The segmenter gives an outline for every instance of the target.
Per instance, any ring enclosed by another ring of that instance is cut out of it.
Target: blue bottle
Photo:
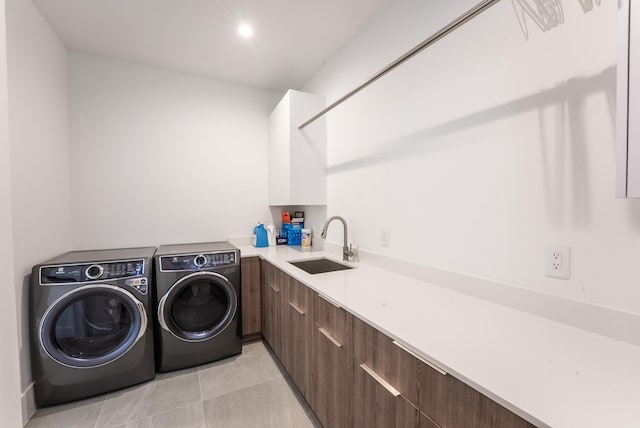
[[[258,225],[254,228],[253,243],[253,247],[268,247],[268,236],[267,231],[262,223],[258,223]]]

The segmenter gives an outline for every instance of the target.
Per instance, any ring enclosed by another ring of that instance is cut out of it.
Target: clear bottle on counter
[[[310,229],[304,229],[304,227],[301,231],[301,248],[304,249],[310,250],[312,246],[312,230]]]

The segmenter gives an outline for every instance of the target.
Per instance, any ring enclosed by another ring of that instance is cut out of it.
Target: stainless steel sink
[[[289,263],[303,270],[308,273],[313,274],[323,273],[336,271],[353,269],[353,267],[340,263],[334,261],[323,257],[323,258],[305,260],[293,261],[289,261]]]

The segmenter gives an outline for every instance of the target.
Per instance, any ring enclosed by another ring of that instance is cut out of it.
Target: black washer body
[[[30,338],[32,369],[36,406],[42,407],[85,398],[126,387],[152,379],[155,375],[153,319],[153,258],[155,247],[69,252],[33,267],[30,290]]]
[[[240,251],[228,242],[168,245],[160,246],[155,256],[156,279],[155,286],[156,304],[155,308],[156,354],[157,371],[164,372],[194,366],[222,359],[240,353],[242,348],[240,269]]]

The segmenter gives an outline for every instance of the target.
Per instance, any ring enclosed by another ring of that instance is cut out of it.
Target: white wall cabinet
[[[616,197],[640,198],[640,3],[632,4],[631,0],[619,0],[619,42],[617,112],[617,152]]]
[[[325,97],[293,90],[289,90],[273,111],[269,120],[269,204],[273,206],[300,205],[326,205],[327,193],[326,170],[326,151],[327,135],[326,118],[320,118],[303,129],[298,129],[299,125],[323,109],[326,105]]]

